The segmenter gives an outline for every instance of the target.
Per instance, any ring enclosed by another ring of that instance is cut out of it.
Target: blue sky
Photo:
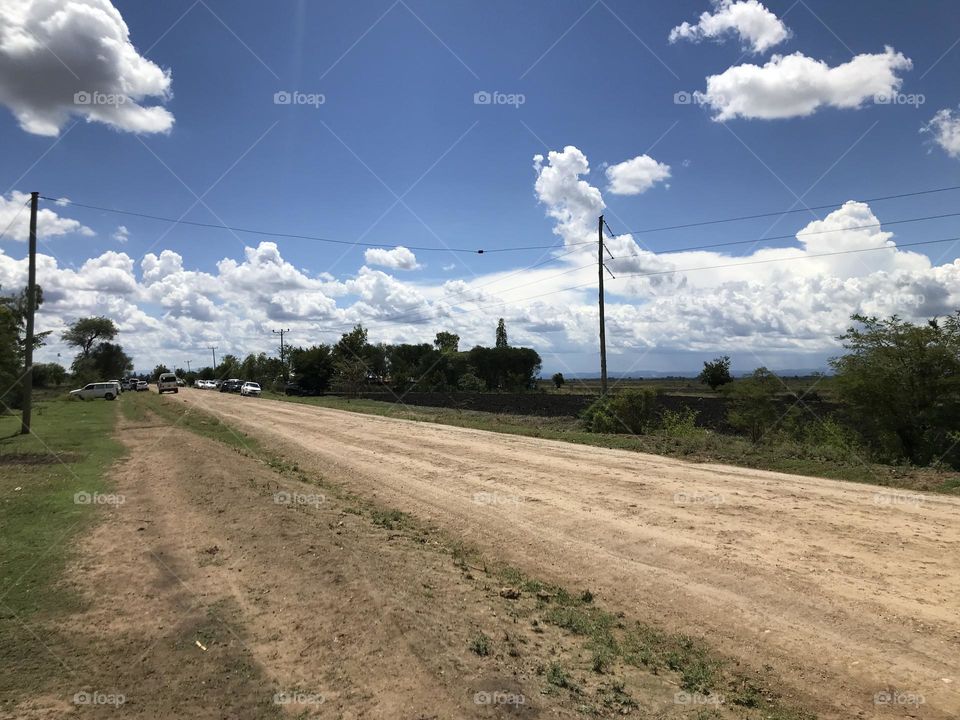
[[[86,121],[82,112],[70,114],[54,135],[29,131],[15,112],[33,100],[3,91],[17,67],[9,53],[0,57],[0,131],[4,152],[0,181],[9,193],[34,190],[82,203],[204,222],[386,245],[498,249],[577,242],[579,229],[561,235],[535,182],[534,157],[573,147],[589,161],[590,173],[576,177],[601,191],[610,228],[621,231],[815,205],[957,185],[958,159],[950,154],[950,130],[960,98],[955,4],[948,2],[764,2],[761,7],[788,29],[789,37],[758,53],[734,29],[716,38],[668,40],[672,28],[724,8],[707,0],[671,2],[275,2],[190,0],[149,3],[114,1],[139,55],[169,73],[168,97],[146,97],[140,104],[165,108],[174,119],[166,133]],[[61,218],[72,218],[95,233],[50,233],[41,249],[56,260],[47,285],[63,287],[43,318],[52,330],[86,311],[116,313],[139,366],[203,356],[196,350],[214,341],[240,352],[273,348],[268,329],[289,321],[302,343],[332,339],[345,324],[416,311],[430,316],[429,322],[371,324],[373,340],[426,339],[441,328],[461,331],[465,345],[484,340],[484,328],[503,314],[518,341],[541,348],[547,370],[590,371],[596,364],[596,342],[588,331],[595,293],[590,287],[529,301],[524,297],[584,282],[595,270],[551,280],[546,275],[571,268],[571,255],[492,286],[497,293],[473,305],[443,302],[454,282],[459,293],[551,257],[542,250],[469,255],[415,250],[417,270],[375,266],[361,249],[279,237],[270,263],[302,274],[265,291],[240,284],[223,289],[222,259],[257,265],[257,246],[269,239],[46,204]],[[850,312],[875,307],[918,317],[956,307],[958,244],[910,248],[930,257],[929,269],[909,257],[901,264],[850,271],[803,272],[801,292],[824,291],[825,277],[839,280],[830,311],[783,309],[784,317],[769,317],[769,293],[779,278],[763,274],[701,282],[704,273],[674,273],[672,291],[611,280],[606,287],[613,307],[613,369],[693,369],[714,352],[729,352],[739,366],[816,367],[836,350],[831,339]],[[865,100],[854,107],[824,106],[798,117],[716,119],[719,105],[675,102],[676,93],[708,92],[706,77],[794,52],[834,68],[858,55],[883,56],[886,46],[910,60],[893,71],[902,105]],[[797,233],[815,218],[808,213],[638,236],[640,252]],[[645,155],[669,168],[669,177],[634,195],[610,193],[604,167]],[[879,223],[955,211],[957,192],[869,204]],[[889,227],[896,243],[960,236],[956,218]],[[163,290],[146,286],[144,257],[167,251],[180,257],[177,282],[168,272]],[[713,299],[712,310],[684,334],[650,326],[650,317],[680,328],[699,294]],[[5,290],[16,284],[26,246],[7,238],[0,245],[9,266],[0,278]],[[891,291],[909,295],[933,277],[939,298],[882,306]],[[521,106],[474,103],[481,91],[523,95]],[[323,95],[322,105],[275,104],[277,92]],[[753,298],[737,312],[725,313],[727,293]],[[725,249],[723,262],[754,256],[754,246]],[[709,258],[680,255],[675,268],[701,267]],[[81,271],[106,253],[111,272]],[[278,293],[312,302],[298,314]],[[798,248],[796,238],[762,242],[763,247]],[[68,38],[52,38],[68,50],[60,65],[76,63]],[[206,296],[215,309],[199,312],[191,292]],[[641,270],[661,268],[662,259],[645,255]],[[97,87],[79,70],[75,90]],[[541,283],[510,293],[528,277]],[[119,224],[128,230],[125,243],[114,238]],[[672,293],[688,298],[667,308]],[[366,265],[368,285],[356,280]]]

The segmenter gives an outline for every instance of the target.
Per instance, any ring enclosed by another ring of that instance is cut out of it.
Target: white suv
[[[157,383],[158,393],[161,394],[165,392],[169,392],[178,393],[179,386],[177,380],[177,376],[173,373],[163,373],[159,375]]]
[[[71,391],[69,396],[84,400],[88,399],[103,398],[107,400],[114,400],[118,395],[118,389],[115,382],[99,382],[97,383],[91,383],[82,388]]]
[[[248,381],[241,386],[240,393],[243,396],[261,396],[261,386],[257,383]]]

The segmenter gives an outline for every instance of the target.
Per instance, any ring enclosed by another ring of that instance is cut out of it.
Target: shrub
[[[669,437],[681,438],[690,437],[704,431],[694,423],[699,412],[689,407],[684,407],[675,411],[668,409],[661,410],[659,425],[663,434]]]
[[[589,406],[580,417],[585,428],[590,432],[618,434],[618,433],[643,434],[654,428],[656,419],[657,393],[651,390],[628,390],[618,394],[601,397]]]
[[[776,423],[779,416],[779,409],[777,403],[777,395],[782,386],[776,375],[765,368],[758,368],[751,377],[733,383],[726,388],[730,403],[730,408],[728,412],[728,421],[731,426],[748,434],[752,442],[758,443]]]

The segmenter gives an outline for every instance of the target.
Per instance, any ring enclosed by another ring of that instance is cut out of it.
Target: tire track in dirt
[[[171,400],[205,408],[352,489],[446,528],[501,559],[561,584],[596,588],[615,605],[671,629],[703,634],[715,647],[756,667],[768,664],[830,716],[954,718],[960,708],[960,499],[726,466],[703,465],[628,452],[343,412],[296,404],[190,390]],[[874,694],[886,690],[923,695],[922,706],[875,705]]]

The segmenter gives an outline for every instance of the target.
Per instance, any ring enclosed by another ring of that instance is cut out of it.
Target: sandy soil
[[[676,678],[626,666],[616,672],[636,704],[626,707],[604,702],[617,699],[613,676],[590,674],[590,656],[580,639],[537,620],[536,598],[505,599],[494,577],[454,562],[437,533],[422,529],[377,525],[365,509],[220,444],[151,417],[140,423],[123,422],[117,434],[131,451],[111,472],[111,492],[124,502],[103,509],[102,522],[80,540],[62,590],[80,596],[80,609],[70,617],[24,629],[24,640],[57,659],[63,671],[56,679],[22,677],[22,686],[37,684],[3,720],[34,720],[71,717],[246,719],[297,717],[410,720],[510,717],[580,718],[588,704],[594,717],[624,714],[642,718],[690,718],[691,708],[676,703]],[[575,693],[547,685],[542,674],[545,663],[560,660],[582,688]],[[479,631],[490,639],[490,654],[480,658],[469,646]],[[724,710],[724,720],[741,716]]]
[[[960,500],[870,486],[715,465],[700,465],[654,456],[336,411],[309,406],[191,390],[162,400],[205,408],[335,482],[443,527],[492,554],[544,579],[593,590],[604,603],[641,619],[706,637],[714,647],[752,667],[769,666],[825,718],[877,717],[960,718]],[[393,668],[415,672],[419,659],[399,658]]]

